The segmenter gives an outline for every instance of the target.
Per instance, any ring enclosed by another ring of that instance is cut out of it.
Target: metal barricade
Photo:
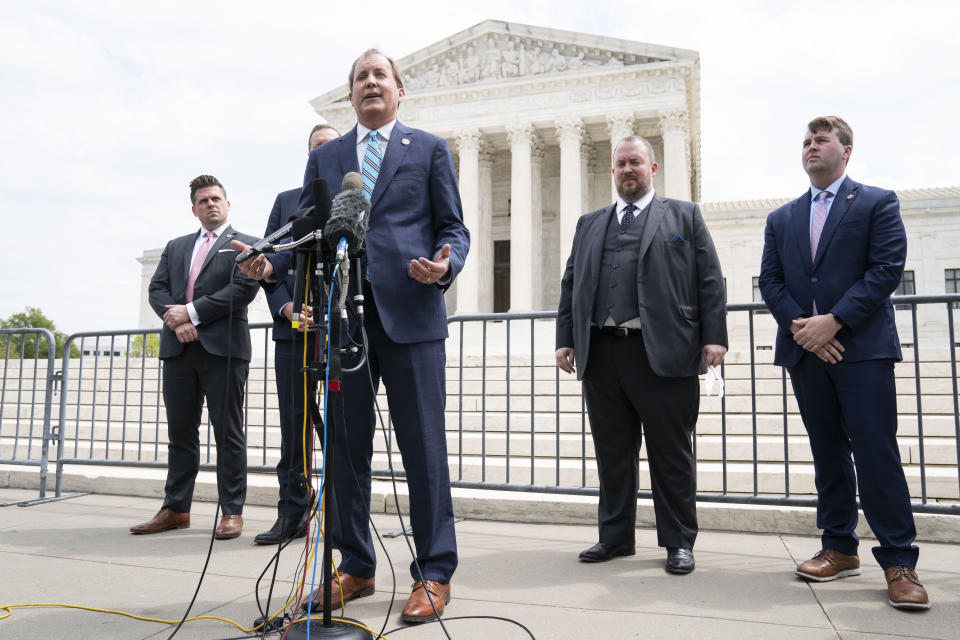
[[[447,407],[452,483],[460,487],[548,493],[598,495],[588,421],[578,383],[553,365],[554,312],[517,313],[457,315],[447,319],[452,331],[447,353],[457,353],[457,363],[447,384],[457,392]],[[699,473],[710,488],[698,492],[697,500],[708,502],[796,506],[816,506],[809,448],[785,370],[771,364],[775,323],[761,302],[728,305],[732,349],[721,369],[729,393],[721,399],[703,399],[694,444]],[[958,409],[954,305],[960,305],[960,295],[904,296],[895,298],[905,361],[898,365],[900,441],[916,512],[960,514],[960,413]],[[517,357],[517,335],[529,332],[522,357]],[[927,421],[936,425],[934,436],[924,432]],[[523,452],[514,448],[524,438]],[[640,492],[640,497],[652,497],[649,490]]]
[[[598,493],[587,415],[577,379],[559,371],[554,360],[555,311],[460,315],[449,318],[448,354],[457,361],[448,366],[447,428],[452,482],[455,486],[501,490],[594,495]],[[0,402],[0,463],[39,466],[41,496],[45,494],[50,443],[56,439],[56,492],[60,496],[64,464],[166,467],[166,433],[162,394],[162,368],[155,351],[156,330],[77,333],[67,339],[62,360],[62,389],[58,408],[52,403],[61,374],[53,370],[53,335],[42,329],[0,330],[0,355],[5,354]],[[761,303],[728,304],[731,350],[720,371],[727,382],[725,397],[704,399],[694,440],[701,489],[697,499],[707,502],[807,506],[815,504],[809,448],[785,371],[771,363],[775,323]],[[894,299],[905,360],[897,366],[901,449],[916,512],[960,514],[960,410],[958,406],[956,313],[960,295],[902,296]],[[268,324],[250,325],[262,347],[262,362],[250,371],[245,397],[244,417],[251,471],[272,472],[279,453],[279,431]],[[36,350],[31,359],[10,357],[9,350],[32,335],[50,344],[44,365]],[[215,469],[215,444],[208,419],[201,428],[202,469]],[[82,352],[79,358],[68,357],[73,344]],[[373,475],[384,478],[390,471],[376,468]],[[388,437],[387,451],[392,455],[392,438]]]
[[[0,329],[0,352],[3,358],[0,392],[0,464],[12,464],[38,467],[40,472],[39,498],[45,498],[50,444],[58,435],[51,429],[51,414],[52,400],[60,376],[54,369],[56,342],[52,331],[40,328]]]
[[[71,344],[79,348],[82,357],[71,359],[65,355],[62,362],[63,391],[59,404],[60,436],[58,443],[56,479],[58,495],[61,489],[64,464],[166,468],[166,421],[162,393],[163,378],[162,365],[157,356],[160,329],[84,332],[68,336],[64,352],[68,354]],[[248,447],[258,451],[259,464],[247,464],[250,471],[274,471],[274,466],[267,466],[268,432],[270,398],[276,395],[271,379],[270,323],[250,324],[254,343],[263,345],[261,366],[250,369],[244,399],[244,426]],[[201,470],[215,469],[215,441],[208,415],[205,409],[201,426]],[[258,400],[251,404],[252,395]]]

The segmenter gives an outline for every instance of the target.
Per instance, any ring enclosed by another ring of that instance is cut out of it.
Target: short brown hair
[[[403,76],[394,60],[390,57],[384,54],[376,48],[372,48],[367,50],[355,59],[350,68],[348,76],[348,91],[352,91],[353,84],[356,65],[363,59],[369,56],[378,55],[383,57],[389,62],[398,88],[402,89],[404,85]]]
[[[318,124],[313,127],[308,136],[308,152],[310,149],[310,145],[312,138],[313,134],[317,132],[325,129],[329,129],[333,131],[338,137],[342,134],[334,127],[330,124],[322,123],[323,124]]]
[[[191,205],[195,205],[195,195],[198,190],[209,187],[219,187],[222,192],[225,199],[226,199],[226,194],[225,189],[215,176],[203,174],[190,181],[190,195]]]
[[[807,125],[810,133],[816,133],[821,130],[826,130],[831,132],[835,132],[840,143],[844,146],[853,146],[853,133],[851,128],[848,123],[838,116],[822,116],[813,119]]]
[[[656,162],[656,158],[654,149],[651,143],[645,137],[634,135],[630,135],[619,140],[613,148],[613,154],[616,155],[617,148],[622,144],[626,142],[639,143],[647,150],[649,164],[652,164]]]

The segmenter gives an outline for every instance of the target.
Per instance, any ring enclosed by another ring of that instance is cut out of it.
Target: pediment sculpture
[[[580,71],[586,68],[619,67],[663,61],[663,59],[636,55],[599,48],[551,42],[537,39],[516,37],[500,34],[490,34],[476,38],[416,64],[405,71],[406,85],[409,90],[433,89],[538,75]]]

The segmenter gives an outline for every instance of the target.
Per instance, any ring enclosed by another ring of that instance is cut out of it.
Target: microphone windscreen
[[[348,172],[342,179],[341,191],[345,191],[353,189],[362,189],[362,178],[359,172]]]

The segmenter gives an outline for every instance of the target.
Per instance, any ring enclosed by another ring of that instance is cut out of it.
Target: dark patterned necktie
[[[629,204],[623,209],[622,216],[620,222],[621,229],[624,229],[630,225],[634,219],[634,213],[638,208],[633,204]]]

